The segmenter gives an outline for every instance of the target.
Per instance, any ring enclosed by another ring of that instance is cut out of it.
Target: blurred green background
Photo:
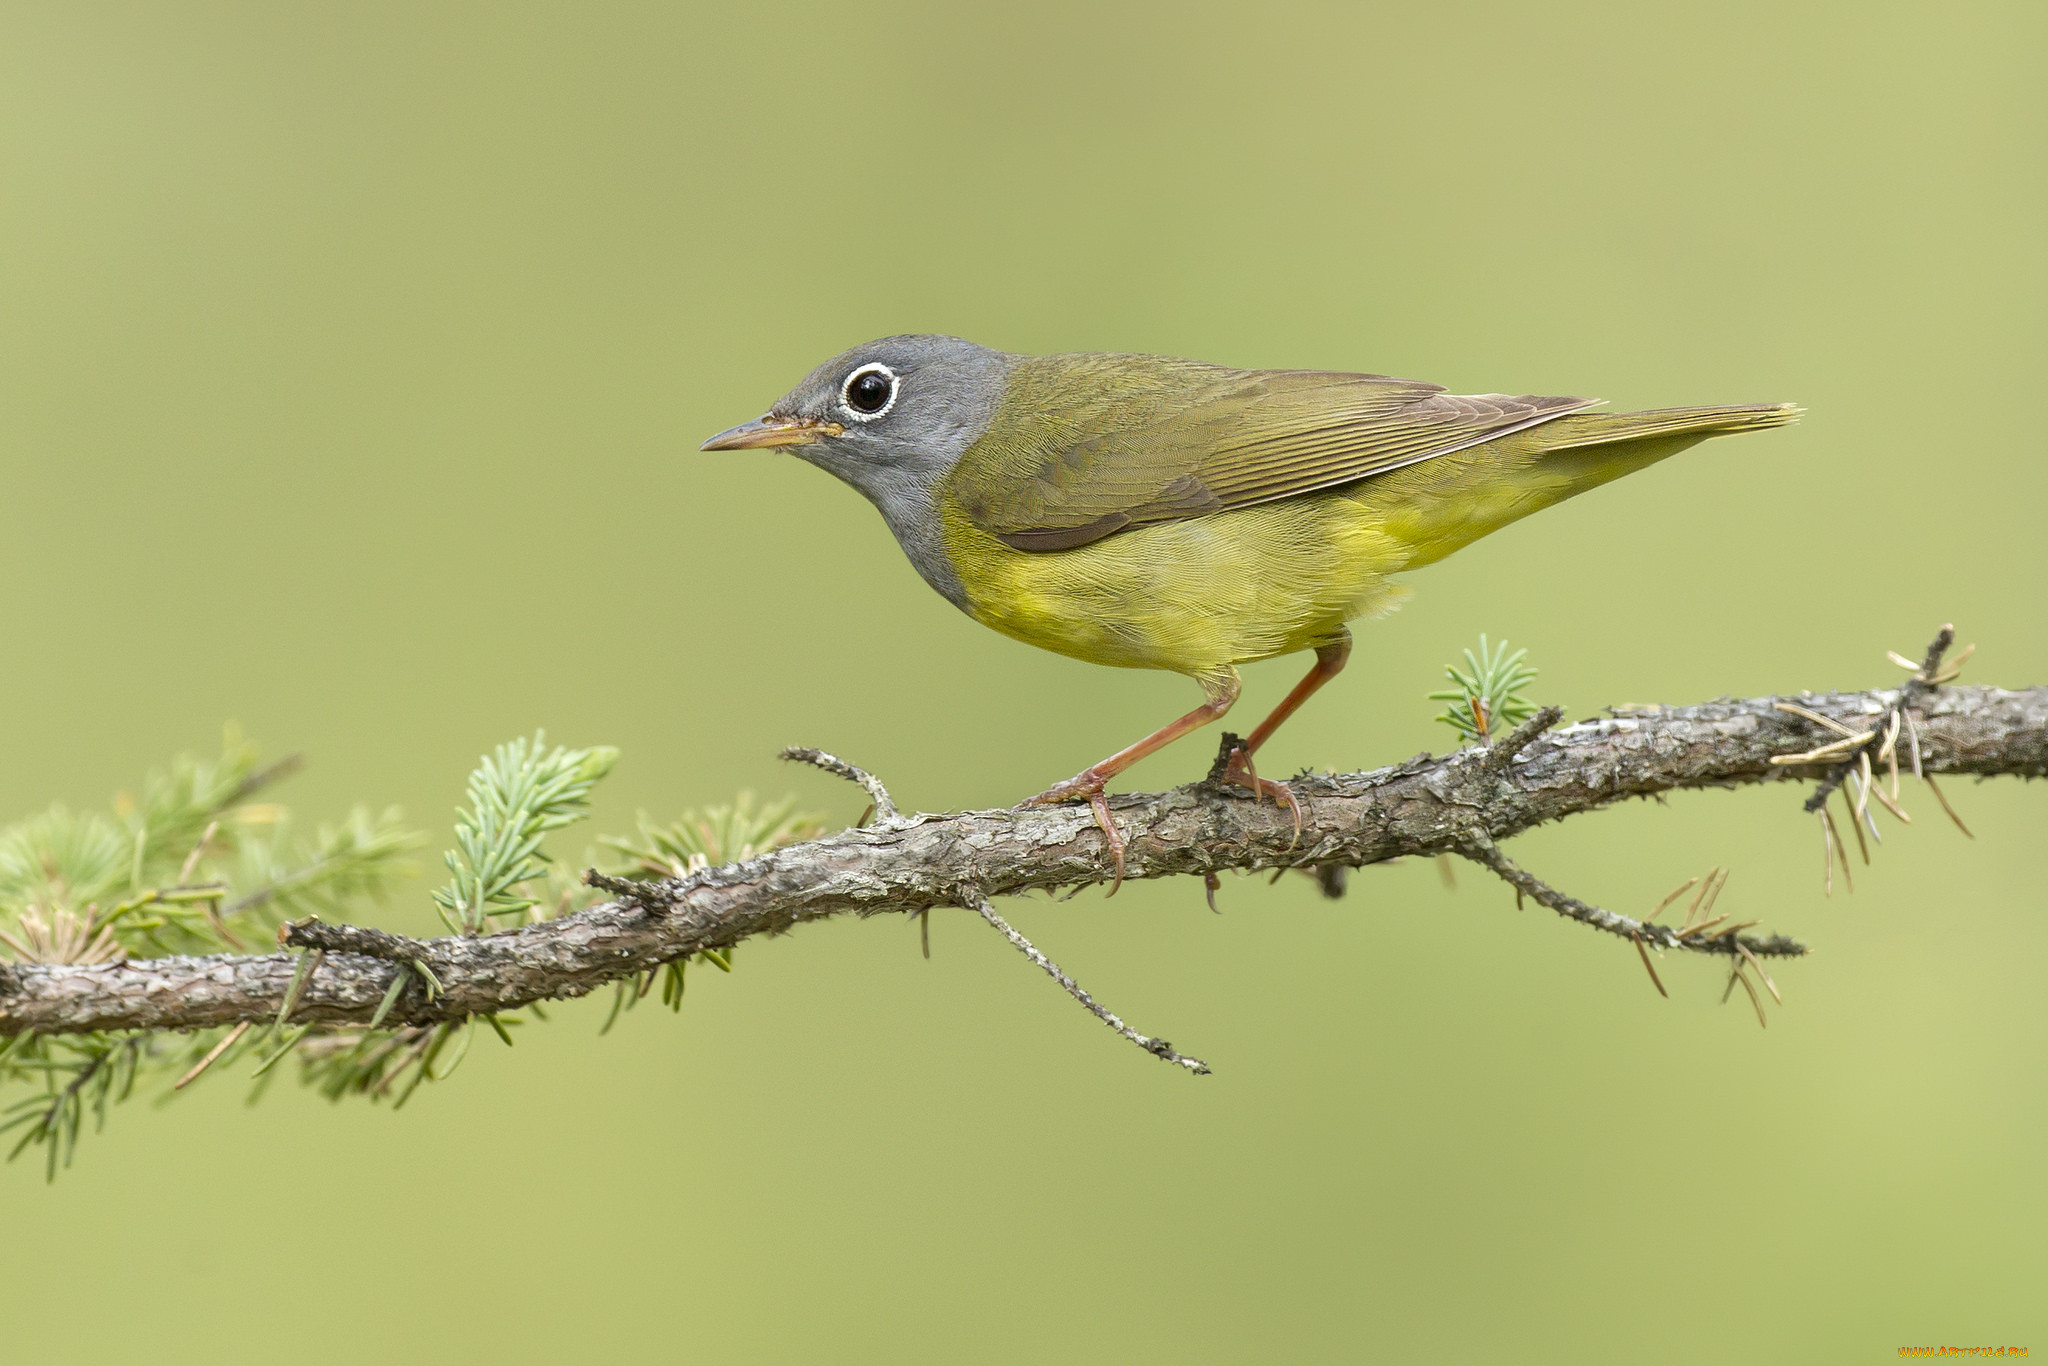
[[[1481,630],[1531,648],[1540,695],[1584,716],[1602,704],[1887,683],[1945,619],[1982,645],[1968,677],[2013,685],[2048,681],[2038,388],[2048,364],[2048,102],[2039,4],[1222,6],[9,4],[0,9],[0,582],[12,657],[0,680],[0,814],[102,801],[174,751],[210,749],[225,718],[312,765],[285,795],[309,817],[394,800],[440,835],[478,753],[524,730],[624,748],[594,830],[758,789],[852,820],[853,789],[773,761],[783,744],[821,744],[876,770],[911,807],[998,806],[1043,788],[1193,703],[1184,679],[1096,670],[994,636],[924,589],[858,496],[789,457],[694,453],[837,349],[896,330],[951,331],[1007,350],[1136,349],[1249,365],[1373,369],[1475,390],[1599,393],[1626,407],[1792,399],[1811,409],[1800,428],[1715,444],[1515,527],[1416,577],[1410,606],[1363,631],[1353,668],[1275,742],[1269,768],[1371,766],[1451,743],[1422,696]],[[1469,868],[1448,892],[1427,862],[1364,871],[1336,904],[1299,879],[1226,881],[1219,918],[1190,881],[1005,909],[1100,997],[1218,1068],[1194,1080],[1121,1045],[966,913],[937,917],[930,964],[903,922],[837,923],[742,949],[732,978],[698,972],[680,1018],[645,1007],[600,1042],[603,1001],[576,1004],[393,1113],[279,1090],[244,1111],[239,1081],[123,1110],[52,1188],[33,1159],[0,1171],[9,1360],[659,1359],[753,1362],[1872,1360],[1907,1344],[2048,1344],[2042,790],[1954,785],[1973,844],[1922,799],[1851,895],[1822,900],[1817,835],[1789,787],[1639,804],[1519,839],[1517,856],[1581,896],[1639,912],[1687,874],[1732,864],[1726,907],[1817,943],[1764,1032],[1708,964],[1668,961],[1661,1001],[1627,948],[1555,921]],[[1131,775],[1145,788],[1196,777],[1213,750],[1190,741]],[[1303,661],[1248,670],[1248,715],[1271,705]],[[384,923],[430,927],[424,879]]]

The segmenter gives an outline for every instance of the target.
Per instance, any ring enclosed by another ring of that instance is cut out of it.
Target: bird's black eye
[[[892,406],[897,390],[897,377],[888,367],[877,363],[870,363],[857,369],[849,375],[842,387],[842,403],[856,420],[868,421],[881,416]]]

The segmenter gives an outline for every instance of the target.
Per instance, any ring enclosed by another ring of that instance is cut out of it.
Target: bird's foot
[[[1250,756],[1239,746],[1231,750],[1229,762],[1222,776],[1222,781],[1246,787],[1252,792],[1255,803],[1268,797],[1289,810],[1293,823],[1293,840],[1290,844],[1290,849],[1298,843],[1304,827],[1303,814],[1300,805],[1285,783],[1259,778]]]
[[[1125,875],[1125,841],[1115,825],[1104,794],[1106,778],[1089,769],[1057,784],[1042,793],[1026,800],[1022,805],[1053,805],[1085,800],[1089,804],[1114,866],[1114,879],[1107,895],[1113,896],[1120,887]]]

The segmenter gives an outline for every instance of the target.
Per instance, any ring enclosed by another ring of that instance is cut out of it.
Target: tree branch
[[[1109,803],[1127,842],[1127,877],[1149,878],[1295,866],[1322,874],[1400,857],[1460,853],[1543,888],[1492,846],[1535,825],[1660,792],[1814,778],[1837,766],[1839,754],[1789,766],[1771,759],[1815,747],[1817,723],[1778,707],[1781,700],[1851,730],[1879,725],[1904,700],[1925,773],[2048,776],[2048,690],[1906,685],[1910,689],[1636,709],[1549,732],[1531,722],[1496,745],[1365,772],[1294,779],[1304,825],[1298,838],[1288,812],[1208,781],[1162,793],[1118,795]],[[294,1022],[368,1024],[402,972],[428,972],[439,990],[398,990],[387,1023],[421,1025],[576,995],[694,953],[826,918],[981,904],[984,897],[1109,882],[1115,872],[1088,808],[1079,806],[904,816],[674,880],[636,885],[621,900],[504,932],[416,941],[304,924],[283,931],[288,948],[326,951],[298,985]],[[275,1019],[293,986],[299,954],[281,952],[65,966],[18,963],[0,966],[0,1037],[129,1029],[189,1029]],[[1549,894],[1563,913],[1651,946],[1737,956],[1801,951],[1789,941],[1678,934]]]

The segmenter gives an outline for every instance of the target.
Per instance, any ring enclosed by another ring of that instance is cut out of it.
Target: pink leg
[[[1240,683],[1235,671],[1200,680],[1209,699],[1190,713],[1023,803],[1037,805],[1088,800],[1116,867],[1111,896],[1120,887],[1124,872],[1124,841],[1113,823],[1104,794],[1106,782],[1127,768],[1169,744],[1225,715],[1239,697]]]
[[[1259,778],[1253,763],[1255,753],[1311,696],[1345,667],[1352,647],[1351,635],[1345,630],[1336,639],[1316,648],[1316,664],[1271,713],[1232,754],[1225,778],[1252,789],[1255,799],[1270,796],[1291,810],[1297,840],[1302,830],[1302,813],[1291,792],[1284,784]]]

